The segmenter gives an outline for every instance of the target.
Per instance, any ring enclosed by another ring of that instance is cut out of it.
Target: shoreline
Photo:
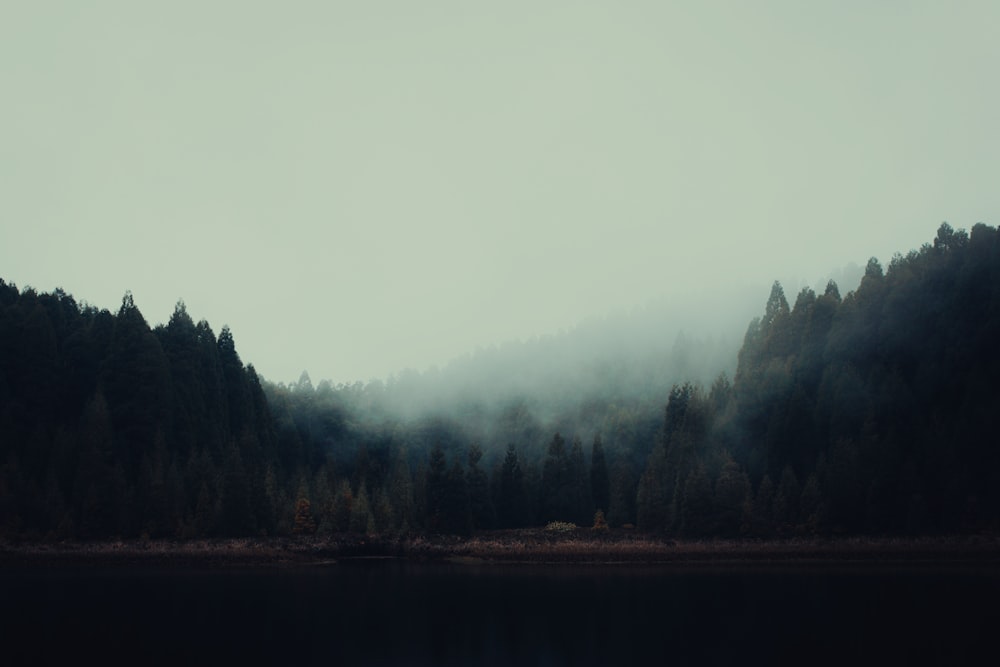
[[[681,540],[630,531],[616,531],[596,535],[585,529],[557,535],[538,528],[506,531],[492,531],[465,538],[446,536],[416,536],[398,537],[343,535],[324,537],[207,539],[203,540],[114,540],[87,542],[0,542],[0,568],[117,567],[217,568],[275,566],[318,566],[375,561],[432,562],[481,566],[508,565],[600,565],[627,568],[631,566],[750,566],[771,567],[841,565],[877,566],[890,565],[974,565],[1000,569],[1000,535],[972,535],[921,537],[819,537],[758,540],[740,539]]]

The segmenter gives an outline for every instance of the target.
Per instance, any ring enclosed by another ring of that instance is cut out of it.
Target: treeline
[[[732,386],[721,380],[707,393],[689,384],[675,389],[669,396],[662,435],[645,468],[637,494],[637,517],[640,527],[698,535],[770,534],[803,532],[874,533],[969,531],[1000,528],[1000,448],[996,447],[1000,413],[1000,354],[1000,237],[996,229],[978,223],[968,234],[942,223],[933,242],[905,255],[894,255],[886,271],[873,257],[857,290],[843,298],[832,282],[821,296],[804,288],[790,306],[779,283],[773,286],[763,317],[753,321],[748,329]]]
[[[842,297],[832,281],[820,295],[804,288],[790,305],[778,283],[747,331],[732,380],[723,372],[707,387],[695,382],[658,383],[628,392],[591,387],[547,402],[535,395],[462,391],[447,408],[431,403],[416,412],[398,409],[426,385],[416,376],[394,382],[314,387],[306,374],[292,386],[268,384],[240,360],[228,328],[216,337],[205,321],[195,324],[180,303],[167,325],[150,329],[128,294],[116,315],[77,303],[65,293],[39,294],[0,282],[0,535],[38,537],[178,536],[440,532],[461,534],[483,529],[534,526],[557,520],[591,526],[598,511],[609,524],[689,536],[762,536],[813,533],[930,533],[997,529],[1000,516],[1000,449],[994,446],[1000,414],[1000,356],[1000,233],[979,223],[968,234],[944,224],[932,242],[883,266],[871,259],[858,289]],[[680,357],[698,346],[682,340],[673,346]]]
[[[281,506],[292,506],[292,473],[307,464],[310,454],[297,443],[284,443],[276,432],[260,380],[254,370],[241,362],[228,327],[216,336],[206,321],[195,324],[180,302],[167,325],[151,329],[128,293],[116,314],[79,303],[63,291],[41,294],[0,282],[0,535],[75,537],[243,535],[281,530]]]
[[[365,512],[372,494],[381,494],[374,527],[395,528],[389,509],[405,501],[411,527],[459,532],[483,528],[534,525],[557,519],[588,525],[600,508],[611,525],[637,524],[641,529],[691,536],[764,536],[812,533],[933,533],[1000,528],[1000,449],[994,446],[1000,414],[1000,394],[994,384],[1000,373],[1000,243],[997,230],[979,223],[968,233],[943,224],[931,244],[891,259],[887,269],[870,259],[859,288],[843,297],[832,280],[821,295],[804,288],[790,305],[780,284],[774,283],[763,315],[749,324],[732,382],[722,373],[709,387],[681,382],[668,391],[665,404],[634,402],[623,406],[597,396],[556,419],[540,419],[540,406],[513,400],[497,413],[470,402],[450,417],[433,414],[402,421],[380,407],[386,387],[311,387],[308,382],[275,391],[287,399],[291,421],[312,426],[304,439],[338,441],[336,435],[324,435],[317,415],[340,415],[333,425],[353,420],[352,428],[338,431],[342,447],[329,449],[339,471],[354,471],[351,484],[341,484],[342,508],[365,477]],[[405,494],[382,494],[386,472],[406,458],[413,471],[411,504]],[[601,439],[608,443],[587,456],[580,437]],[[599,485],[586,472],[601,469]]]

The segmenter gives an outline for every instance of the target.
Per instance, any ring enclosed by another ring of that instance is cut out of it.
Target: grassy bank
[[[948,562],[963,561],[1000,564],[1000,537],[983,535],[936,537],[859,537],[758,540],[677,540],[622,529],[599,533],[584,529],[556,532],[539,529],[488,532],[465,538],[446,536],[406,536],[402,537],[339,535],[324,537],[274,538],[250,538],[182,541],[156,540],[118,540],[94,542],[0,543],[0,566],[156,565],[190,567],[271,566],[322,564],[357,558],[397,558],[417,561],[452,560],[491,563],[576,563],[633,564],[734,562],[759,563],[808,562]]]

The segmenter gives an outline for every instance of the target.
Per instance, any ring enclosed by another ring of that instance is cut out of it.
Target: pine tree
[[[543,521],[573,521],[577,515],[575,499],[570,477],[568,457],[565,447],[565,442],[560,434],[556,433],[550,442],[542,472],[541,502]]]
[[[637,493],[636,506],[638,526],[644,530],[662,531],[668,529],[668,509],[669,499],[665,482],[668,475],[665,450],[661,442],[654,449],[650,455],[644,472],[640,480]]]
[[[392,528],[405,532],[414,528],[414,516],[415,510],[414,503],[413,484],[405,448],[399,448],[396,452],[389,475],[388,484],[388,496],[392,511]]]
[[[471,529],[471,518],[469,496],[464,467],[457,457],[447,474],[446,483],[445,501],[443,510],[444,520],[444,532],[461,535],[467,535]]]
[[[780,530],[784,530],[798,523],[798,506],[801,490],[797,479],[793,470],[790,466],[786,466],[783,471],[773,503],[773,516],[776,527]]]
[[[613,526],[622,526],[636,522],[636,510],[637,490],[635,476],[631,468],[626,462],[618,461],[613,464],[610,483],[610,492],[609,509],[607,515],[609,524]]]
[[[773,532],[773,510],[774,486],[769,475],[765,474],[760,483],[754,499],[752,513],[752,532],[757,535],[767,536]]]
[[[608,511],[610,507],[610,477],[600,434],[596,434],[592,444],[590,477],[591,493],[595,507],[599,510]]]
[[[335,498],[332,516],[332,525],[331,532],[337,532],[344,533],[349,531],[351,527],[351,517],[354,503],[354,499],[349,481],[345,479],[340,482]]]
[[[747,476],[740,467],[727,453],[719,477],[716,482],[714,498],[715,502],[715,533],[720,535],[733,536],[739,532],[743,516],[743,507],[746,499],[750,492],[750,484]]]
[[[474,444],[470,447],[468,454],[468,470],[466,476],[470,506],[472,529],[485,529],[492,528],[494,523],[494,512],[490,493],[488,476],[478,465],[482,457],[482,451],[478,445]]]
[[[518,458],[516,449],[512,443],[508,447],[506,455],[501,468],[499,486],[499,505],[498,509],[500,528],[514,528],[526,525],[527,518],[526,497],[522,470]]]
[[[353,505],[350,518],[350,531],[354,533],[363,534],[373,533],[374,521],[368,496],[366,485],[362,482],[355,499]]]
[[[103,365],[101,377],[116,436],[116,462],[120,462],[130,477],[136,471],[144,453],[153,449],[156,433],[166,430],[171,410],[171,391],[169,367],[158,338],[154,335],[133,300],[131,293],[126,293],[115,321],[109,354]]]
[[[576,524],[585,526],[591,521],[594,511],[590,490],[590,482],[586,467],[581,438],[574,437],[567,460],[569,492],[572,504],[571,520]]]
[[[816,530],[820,522],[820,508],[822,501],[822,496],[818,479],[815,473],[811,473],[807,479],[800,498],[800,516],[803,523],[812,530]]]
[[[685,481],[683,498],[681,508],[681,530],[685,535],[698,536],[710,534],[712,519],[712,486],[703,464],[698,464],[690,473]]]
[[[253,515],[250,500],[250,486],[239,451],[236,447],[232,445],[228,455],[222,482],[221,497],[221,531],[227,536],[243,536],[255,534],[255,519]]]
[[[438,443],[431,449],[425,484],[426,508],[426,515],[425,524],[428,531],[435,533],[447,531],[446,506],[448,499],[448,473],[447,464],[442,446]]]

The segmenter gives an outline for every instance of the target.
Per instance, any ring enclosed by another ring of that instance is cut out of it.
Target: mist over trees
[[[999,362],[995,349],[1000,333],[1000,234],[982,223],[967,232],[942,224],[932,242],[882,265],[870,259],[857,289],[843,293],[836,282],[789,296],[776,281],[739,347],[722,339],[670,333],[625,341],[613,321],[596,321],[565,334],[484,350],[436,371],[403,373],[387,382],[314,385],[306,373],[291,386],[265,382],[239,357],[233,332],[194,322],[181,302],[166,325],[151,328],[128,293],[116,314],[81,304],[61,290],[45,295],[0,282],[0,536],[100,538],[116,536],[187,537],[234,535],[443,532],[461,534],[563,521],[590,526],[598,509],[610,524],[691,537],[820,533],[935,533],[997,529],[1000,516],[1000,451],[992,446],[1000,419]]]

